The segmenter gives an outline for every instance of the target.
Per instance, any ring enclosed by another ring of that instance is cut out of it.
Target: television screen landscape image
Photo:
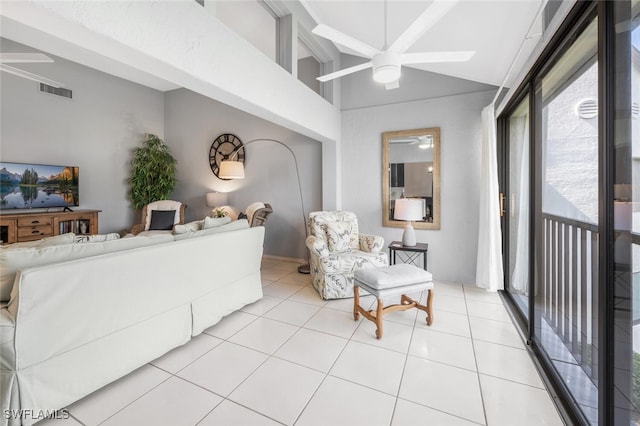
[[[23,209],[79,206],[79,167],[0,162],[0,209]]]

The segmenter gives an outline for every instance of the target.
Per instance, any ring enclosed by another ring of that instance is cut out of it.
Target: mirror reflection
[[[395,206],[396,200],[402,198],[411,198],[420,200],[422,204],[421,218],[416,216],[413,227],[425,229],[439,229],[440,224],[439,209],[439,128],[432,128],[390,132],[383,132],[383,226],[394,226],[401,227],[405,225],[404,221],[394,220]]]

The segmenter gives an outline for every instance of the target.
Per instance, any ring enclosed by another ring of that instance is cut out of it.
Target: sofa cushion
[[[175,236],[176,241],[192,238],[219,233],[249,228],[248,220],[244,219],[240,219],[214,228],[205,229],[198,231],[181,234]]]
[[[325,225],[325,230],[327,237],[327,244],[330,251],[337,252],[344,252],[349,250],[350,248],[351,228],[349,223],[336,221],[327,221]]]
[[[173,231],[174,235],[177,234],[181,234],[189,232],[194,232],[203,229],[204,220],[200,220],[198,221],[194,221],[184,224],[178,224],[174,225]]]
[[[102,242],[115,240],[120,238],[120,235],[117,233],[111,233],[107,234],[83,235],[79,235],[75,237],[75,243],[81,243]]]
[[[118,251],[153,245],[174,240],[174,236],[170,234],[148,237],[141,237],[123,238],[110,241],[60,245],[45,247],[26,247],[14,249],[0,249],[0,301],[9,301],[15,277],[17,271],[31,267],[40,266],[98,255]],[[74,235],[70,233],[72,240]]]
[[[173,228],[176,212],[175,210],[151,210],[151,220],[149,230],[170,230]]]
[[[65,234],[43,238],[39,240],[19,243],[9,244],[11,245],[0,246],[0,250],[13,250],[29,248],[41,248],[59,245],[73,244],[75,241],[75,233],[67,233]]]
[[[203,228],[201,229],[209,229],[221,226],[227,224],[231,222],[231,218],[226,216],[224,217],[215,218],[213,217],[205,217],[203,223]]]

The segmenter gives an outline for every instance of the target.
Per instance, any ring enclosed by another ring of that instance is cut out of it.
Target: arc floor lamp
[[[219,177],[223,179],[245,179],[244,163],[236,160],[235,159],[239,151],[245,147],[255,142],[263,141],[268,142],[273,142],[282,146],[290,153],[293,158],[295,166],[299,193],[300,197],[301,211],[305,233],[305,264],[298,266],[298,272],[304,274],[310,274],[310,268],[308,256],[308,252],[306,246],[306,239],[308,235],[304,205],[303,195],[298,164],[296,155],[289,146],[278,140],[267,138],[257,138],[244,143],[237,147],[230,153],[223,158],[220,164]]]

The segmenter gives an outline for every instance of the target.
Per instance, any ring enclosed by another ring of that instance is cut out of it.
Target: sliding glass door
[[[499,119],[501,149],[501,190],[505,196],[503,223],[505,287],[516,310],[522,314],[530,344],[568,411],[574,424],[640,425],[640,0],[577,2],[573,10]]]
[[[530,214],[530,175],[529,171],[530,155],[529,130],[529,97],[527,96],[515,109],[508,119],[507,131],[508,135],[508,186],[509,190],[504,201],[506,202],[505,210],[508,239],[508,268],[503,268],[507,273],[506,281],[509,290],[522,314],[528,318],[529,305],[528,301],[530,278]]]

